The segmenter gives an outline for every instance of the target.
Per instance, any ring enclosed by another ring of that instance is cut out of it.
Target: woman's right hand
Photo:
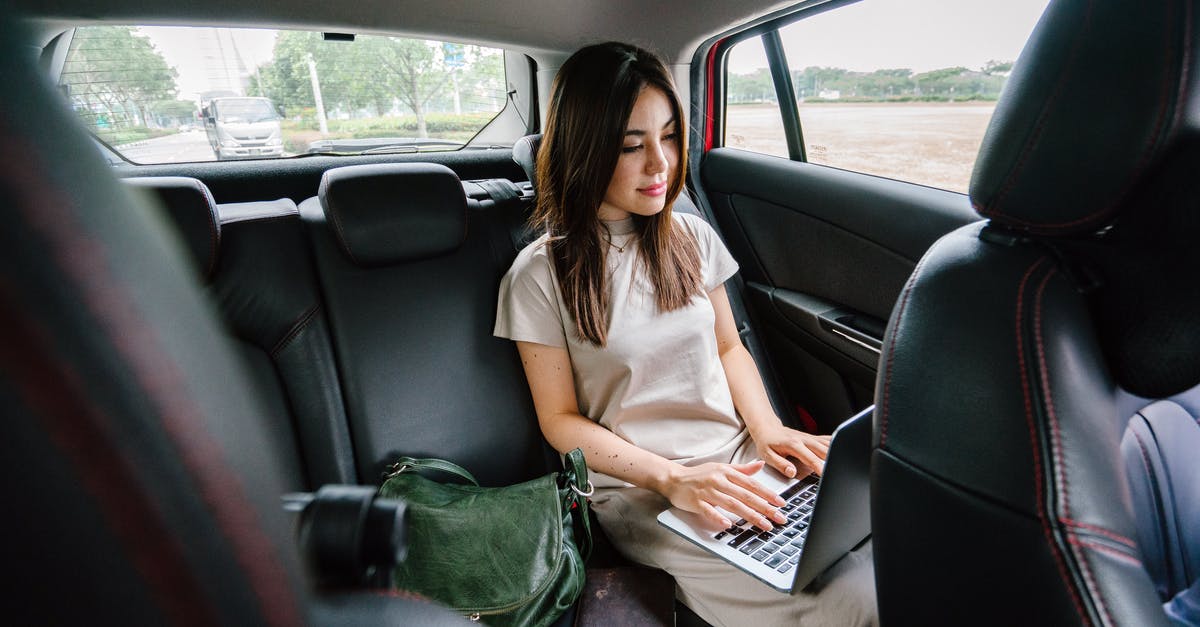
[[[715,529],[727,529],[733,521],[728,520],[717,508],[722,509],[751,523],[763,530],[772,530],[772,521],[781,524],[786,523],[786,518],[777,508],[784,505],[783,499],[749,477],[761,469],[764,463],[760,460],[743,464],[706,463],[695,466],[676,465],[661,492],[675,507],[701,515]]]

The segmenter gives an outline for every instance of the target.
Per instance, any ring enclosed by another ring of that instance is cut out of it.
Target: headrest
[[[533,134],[521,138],[514,143],[512,151],[512,158],[525,172],[529,181],[533,186],[535,190],[537,186],[536,177],[536,160],[537,154],[542,138],[542,134]]]
[[[1061,263],[1086,292],[1098,337],[1114,379],[1127,391],[1148,398],[1164,398],[1200,384],[1200,291],[1195,288],[1200,261],[1200,156],[1200,44],[1200,14],[1189,0],[1162,0],[1147,3],[1055,0],[1048,8],[1017,63],[985,137],[971,182],[972,203],[994,224],[1025,231],[1063,255]]]
[[[1149,178],[1188,129],[1196,129],[1196,118],[1186,115],[1185,103],[1196,98],[1195,78],[1185,65],[1197,52],[1192,4],[1186,0],[1164,0],[1146,3],[1062,0],[1052,2],[1020,55],[985,135],[970,185],[970,195],[976,211],[997,223],[1041,235],[1092,233],[1108,225],[1118,213],[1135,204],[1133,196],[1140,183]]]
[[[460,180],[453,171],[442,165],[427,163],[399,163],[347,166],[325,171],[318,193],[322,208],[346,254],[358,266],[378,266],[416,260],[442,255],[456,250],[465,238],[467,201]]]
[[[220,222],[216,204],[207,186],[196,178],[182,177],[133,177],[124,179],[127,184],[148,190],[155,195],[171,220],[176,226],[200,271],[203,280],[208,281],[215,271],[220,242]]]

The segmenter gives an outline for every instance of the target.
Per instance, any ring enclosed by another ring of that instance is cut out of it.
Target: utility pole
[[[314,97],[317,118],[319,125],[319,129],[322,134],[327,134],[328,130],[327,121],[323,105],[316,65],[311,53],[307,55],[307,63],[309,70],[311,85]]]
[[[459,115],[462,113],[458,72],[457,70],[452,72],[453,94],[454,114]]]

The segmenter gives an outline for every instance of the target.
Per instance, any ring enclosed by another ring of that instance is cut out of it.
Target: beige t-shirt
[[[580,412],[632,444],[687,466],[711,461],[730,462],[741,445],[749,440],[745,425],[735,411],[728,384],[718,353],[714,327],[716,317],[707,293],[726,282],[739,268],[710,225],[694,215],[675,213],[675,222],[693,234],[699,245],[704,294],[683,308],[664,313],[658,311],[651,283],[638,260],[632,218],[607,224],[613,242],[607,262],[611,274],[610,323],[606,347],[600,348],[578,338],[553,273],[544,235],[521,251],[500,285],[495,336],[568,349]],[[595,472],[592,478],[596,487],[616,487],[630,484]]]

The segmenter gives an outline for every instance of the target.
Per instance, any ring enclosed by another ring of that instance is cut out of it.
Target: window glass
[[[730,50],[727,64],[726,89],[725,145],[785,158],[789,156],[779,103],[770,71],[766,64],[764,48],[761,38],[753,37],[737,44]]]
[[[962,192],[966,192],[974,161],[997,100],[1017,56],[1048,1],[1044,0],[1014,0],[998,3],[991,0],[866,0],[793,22],[779,30],[792,77],[807,161]],[[749,138],[771,133],[758,118],[764,105],[736,106],[731,102],[727,114],[727,146],[737,146],[730,133]],[[765,54],[746,52],[729,56],[730,85],[767,67]],[[786,157],[786,144],[764,140],[746,141],[743,148]],[[738,46],[762,50],[748,41]]]
[[[479,46],[381,36],[357,36],[351,41],[328,40],[319,32],[219,28],[94,26],[76,29],[60,81],[64,93],[83,122],[98,137],[135,164],[288,157],[310,153],[411,152],[460,149],[506,105],[503,51]]]

